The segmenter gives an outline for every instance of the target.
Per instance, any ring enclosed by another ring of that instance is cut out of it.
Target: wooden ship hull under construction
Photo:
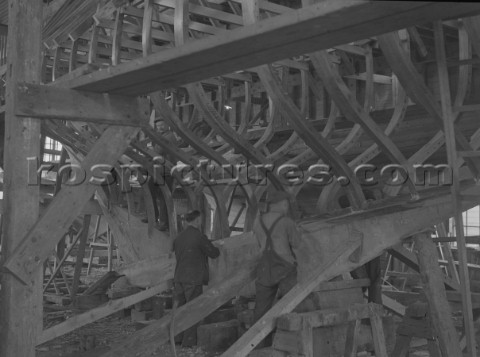
[[[42,53],[31,77],[9,68],[16,56],[26,56],[22,49],[12,44],[0,73],[6,80],[5,94],[4,185],[4,232],[9,238],[15,231],[7,216],[16,212],[13,195],[33,179],[14,170],[26,161],[26,151],[13,155],[20,133],[8,120],[33,120],[42,124],[34,130],[63,144],[60,163],[45,169],[57,172],[53,185],[28,185],[42,201],[41,210],[1,252],[5,276],[2,280],[3,301],[11,300],[15,290],[40,288],[38,274],[56,246],[75,223],[84,250],[92,215],[101,216],[114,238],[124,266],[118,270],[136,287],[151,288],[140,293],[139,301],[168,288],[175,266],[171,243],[181,227],[180,217],[188,209],[202,210],[205,234],[220,247],[221,256],[210,262],[211,282],[202,296],[176,310],[175,332],[187,329],[251,286],[260,252],[252,230],[255,217],[264,210],[266,197],[276,189],[289,192],[296,203],[291,207],[303,237],[298,259],[298,284],[223,355],[244,357],[275,327],[277,317],[291,312],[321,283],[354,270],[411,237],[441,226],[452,216],[456,220],[460,275],[449,270],[441,281],[462,296],[467,350],[474,356],[473,318],[461,213],[479,204],[480,148],[480,5],[474,3],[350,1],[226,1],[188,0],[102,1],[86,0],[80,3],[71,1],[53,2],[44,11],[44,27],[35,40],[42,43]],[[148,355],[168,340],[171,315],[166,315],[108,352],[106,356]],[[108,315],[138,300],[129,298],[98,307],[34,335],[36,346]],[[10,9],[9,42],[22,41],[24,31],[10,32],[29,19],[18,4]],[[451,343],[450,326],[438,332],[442,353],[460,350],[459,338]],[[154,225],[159,211],[165,210],[170,230],[162,232]],[[16,311],[3,308],[5,319],[14,324]],[[437,317],[443,301],[428,300]],[[76,173],[75,177],[60,174],[65,164]],[[140,205],[147,223],[134,213]],[[387,310],[398,306],[386,300]]]

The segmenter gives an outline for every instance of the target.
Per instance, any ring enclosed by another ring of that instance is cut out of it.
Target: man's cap
[[[198,210],[194,210],[189,212],[184,216],[186,221],[189,222],[191,222],[200,216],[201,214]]]
[[[290,201],[291,197],[290,194],[284,191],[274,191],[269,194],[267,199],[267,203],[272,204],[277,203],[284,200]]]

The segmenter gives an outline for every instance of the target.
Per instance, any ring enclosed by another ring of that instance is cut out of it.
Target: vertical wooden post
[[[454,118],[451,102],[451,97],[445,49],[445,42],[443,30],[443,25],[441,21],[434,22],[434,32],[435,46],[439,79],[442,113],[444,124],[444,129],[445,141],[448,163],[452,171],[452,184],[451,188],[452,204],[454,215],[459,261],[459,265],[465,333],[467,338],[467,352],[470,357],[477,357],[475,336],[469,275],[467,263],[467,257],[466,244],[464,235],[463,220],[459,194],[459,171],[457,161],[456,141],[455,137]]]
[[[302,355],[305,357],[314,357],[314,352],[313,345],[314,341],[313,334],[313,329],[311,325],[308,321],[303,320],[302,324],[301,337],[301,342],[303,347],[303,351]]]
[[[353,357],[357,356],[357,348],[360,326],[360,319],[359,321],[358,319],[353,321],[348,324],[346,339],[344,355],[344,357]]]
[[[9,0],[9,15],[6,104],[4,166],[4,215],[3,220],[1,265],[8,258],[37,220],[39,211],[39,185],[28,186],[28,171],[27,158],[32,157],[39,159],[40,149],[40,122],[35,119],[15,116],[16,88],[18,82],[39,83],[41,79],[42,25],[42,12],[43,2],[26,0]],[[31,281],[32,285],[27,287],[11,274],[4,272],[0,273],[0,356],[11,356],[34,357],[37,338],[42,328],[42,273],[40,269]]]
[[[451,310],[446,295],[443,276],[438,263],[437,251],[435,245],[425,232],[415,235],[415,243],[422,282],[428,303],[430,318],[435,329],[438,337],[441,350],[444,357],[461,357],[462,353],[460,347],[458,335],[453,324]]]
[[[383,324],[381,316],[370,307],[370,320],[372,332],[372,336],[375,352],[375,356],[388,356],[386,346],[386,341],[384,333]]]
[[[71,291],[72,302],[75,297],[78,289],[81,272],[87,243],[91,217],[90,215],[85,215],[84,217],[82,230],[79,234],[80,238],[79,239],[79,246],[77,252],[73,279],[73,283]]]

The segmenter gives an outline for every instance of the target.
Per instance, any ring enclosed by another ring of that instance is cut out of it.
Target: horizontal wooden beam
[[[302,323],[306,321],[311,324],[312,327],[321,327],[344,324],[350,321],[369,318],[372,311],[380,316],[384,315],[383,308],[379,305],[372,303],[367,304],[355,304],[351,305],[347,308],[342,308],[326,309],[303,313],[290,313],[280,316],[277,320],[277,328],[289,331],[299,331],[302,327]]]
[[[16,84],[16,94],[18,99],[16,103],[15,114],[19,116],[39,118],[40,119],[51,119],[81,121],[86,122],[94,122],[100,124],[118,125],[141,126],[148,125],[148,119],[150,112],[150,107],[148,99],[123,96],[85,92],[64,88],[34,84],[22,83]]]
[[[471,3],[419,2],[391,1],[386,2],[359,0],[344,0],[323,2],[304,8],[279,15],[248,26],[235,29],[222,34],[190,42],[184,45],[169,49],[85,76],[70,80],[68,87],[82,90],[130,95],[146,94],[157,90],[179,86],[207,78],[248,68],[313,51],[323,49],[426,22],[439,19],[469,16],[480,12],[480,4]]]
[[[381,75],[377,74],[373,74],[373,81],[374,83],[390,85],[392,84],[392,78],[389,76]],[[355,74],[351,75],[346,75],[342,77],[346,78],[350,78],[365,81],[367,80],[367,75],[364,71],[364,73]]]
[[[431,239],[436,243],[455,242],[457,241],[456,237],[452,236],[453,237],[435,237]],[[467,244],[480,244],[480,236],[466,236],[465,239]]]
[[[406,302],[418,300],[425,300],[425,297],[423,293],[406,292],[402,291],[395,291],[394,290],[385,292],[385,294],[396,301],[401,301]],[[461,293],[458,291],[447,290],[446,294],[448,301],[453,302],[461,303],[462,301]],[[480,293],[471,293],[472,299],[473,308],[480,308]]]

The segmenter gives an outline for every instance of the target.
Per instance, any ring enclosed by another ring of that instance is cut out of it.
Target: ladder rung
[[[461,112],[476,111],[480,111],[480,106],[479,104],[476,104],[472,105],[466,105],[455,107],[453,109],[454,112]]]
[[[109,245],[108,243],[92,243],[94,242],[90,243],[90,247],[107,247],[108,249]]]
[[[480,156],[480,151],[458,151],[458,155],[461,157],[475,157]]]

